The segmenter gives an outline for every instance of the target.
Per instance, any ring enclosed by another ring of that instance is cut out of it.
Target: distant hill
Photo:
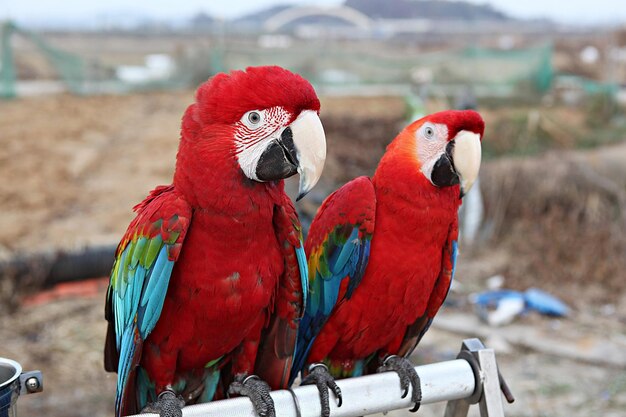
[[[200,12],[193,16],[189,22],[191,26],[198,28],[212,25],[216,21],[214,17],[203,12]]]
[[[431,0],[346,0],[344,5],[356,9],[372,18],[397,19],[412,19],[419,18],[434,19],[457,20],[483,20],[500,21],[515,20],[505,14],[486,4],[482,5],[461,1]]]
[[[456,1],[442,0],[345,0],[344,5],[357,10],[373,19],[429,19],[475,21],[512,21],[517,20],[486,4],[480,5],[461,0]],[[289,8],[298,6],[290,4],[280,4],[259,10],[231,20],[233,23],[247,27],[259,27],[269,18]],[[298,22],[331,24],[339,22],[345,24],[345,22],[334,17],[324,16],[307,16]],[[200,27],[212,24],[215,20],[210,16],[203,14],[198,14],[191,22],[193,26]]]
[[[234,19],[234,22],[245,23],[253,23],[260,24],[271,17],[287,9],[295,6],[296,5],[285,4],[277,5],[248,14]]]
[[[117,30],[164,30],[168,27],[176,32],[183,25],[202,30],[214,28],[224,23],[225,19],[200,10],[190,17],[183,17],[178,13],[169,17],[155,17],[145,11],[138,11],[132,8],[110,8],[100,12],[86,13],[81,17],[36,17],[20,18],[20,22],[33,29],[72,30],[96,29]],[[508,15],[488,4],[478,4],[469,2],[477,0],[343,0],[343,5],[357,10],[373,19],[425,19],[502,22],[517,21],[529,22],[529,20],[517,19]],[[316,0],[307,0],[294,5],[295,0],[275,0],[276,4],[257,7],[251,1],[249,8],[242,15],[226,19],[229,24],[236,24],[240,28],[258,29],[270,18],[287,9],[316,5]],[[338,24],[347,24],[345,19],[320,14],[300,18],[295,26],[309,23],[327,25]],[[554,24],[548,19],[532,19],[531,22],[547,25]],[[480,0],[486,2],[492,0]]]

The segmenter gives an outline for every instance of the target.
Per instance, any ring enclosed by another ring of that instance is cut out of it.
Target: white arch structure
[[[264,29],[268,31],[273,32],[288,24],[298,19],[309,16],[327,16],[339,18],[357,27],[365,29],[369,27],[371,23],[371,19],[366,15],[350,7],[343,6],[329,7],[304,6],[302,7],[294,7],[286,9],[266,20],[264,24]]]

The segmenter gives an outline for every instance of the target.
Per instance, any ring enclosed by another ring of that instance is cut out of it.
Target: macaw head
[[[437,187],[447,187],[459,185],[461,198],[468,192],[477,178],[481,161],[481,141],[484,130],[484,123],[480,114],[472,110],[452,110],[435,113],[427,116],[414,122],[405,128],[398,136],[391,147],[400,147],[403,155],[407,155],[414,162],[413,166],[433,185]]]
[[[326,144],[324,131],[319,117],[320,103],[311,84],[300,76],[278,66],[249,67],[244,71],[217,74],[198,88],[196,96],[196,103],[190,106],[183,118],[182,140],[177,159],[177,173],[183,163],[212,165],[210,169],[219,169],[223,160],[250,180],[261,183],[281,180],[299,174],[299,199],[312,189],[321,176],[326,156]]]

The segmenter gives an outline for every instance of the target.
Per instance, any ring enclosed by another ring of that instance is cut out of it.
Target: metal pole
[[[355,417],[411,407],[410,393],[402,400],[399,378],[396,373],[388,372],[361,377],[338,380],[337,382],[343,394],[343,407],[337,408],[331,393],[331,417]],[[423,397],[422,404],[456,400],[470,397],[475,389],[475,375],[469,363],[463,359],[449,361],[415,367],[421,380]],[[184,407],[182,417],[257,417],[248,398],[236,398]],[[316,386],[300,386],[292,390],[300,407],[300,417],[317,417],[321,415],[321,410],[318,392]],[[287,389],[271,392],[276,408],[276,417],[298,417],[294,397]],[[141,414],[139,417],[157,416],[155,414]]]

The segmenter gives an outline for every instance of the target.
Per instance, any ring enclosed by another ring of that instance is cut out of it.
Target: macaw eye
[[[424,134],[427,139],[431,139],[434,137],[435,133],[434,128],[430,126],[426,126],[424,129]]]
[[[248,114],[248,121],[253,124],[257,124],[260,122],[261,118],[260,114],[256,112],[253,111]]]
[[[241,120],[242,123],[246,125],[250,129],[257,129],[262,123],[264,119],[264,115],[263,111],[252,110],[244,114]]]

